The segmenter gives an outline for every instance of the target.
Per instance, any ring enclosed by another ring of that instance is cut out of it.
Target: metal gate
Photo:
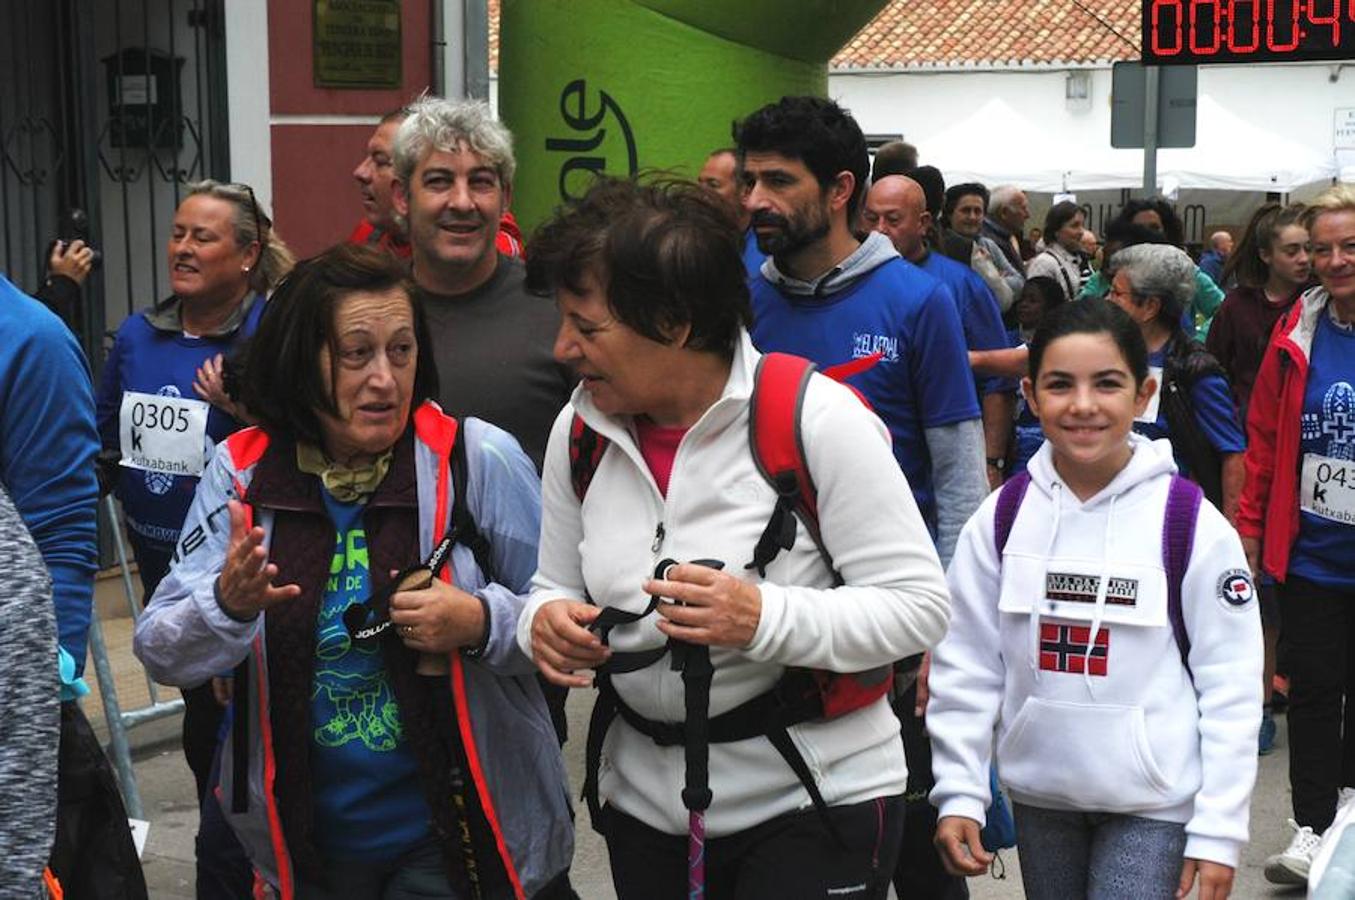
[[[79,334],[97,376],[104,353],[104,335],[132,312],[161,298],[166,282],[163,248],[184,184],[209,177],[229,180],[224,51],[224,0],[8,0],[0,6],[0,173],[0,268],[20,287],[32,291],[42,282],[50,242],[59,237],[85,237],[101,251],[101,266],[86,283]]]

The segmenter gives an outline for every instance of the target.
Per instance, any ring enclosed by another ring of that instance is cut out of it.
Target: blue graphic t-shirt
[[[1227,380],[1218,375],[1206,375],[1196,381],[1191,392],[1191,400],[1198,426],[1209,442],[1221,455],[1245,452],[1246,440],[1237,419],[1235,406]],[[1170,430],[1162,404],[1158,401],[1156,421],[1148,422],[1136,420],[1132,426],[1135,431],[1150,439],[1171,439]],[[1164,364],[1165,348],[1149,354],[1148,365],[1160,371]],[[1190,477],[1189,467],[1173,443],[1174,459],[1182,475]],[[1161,389],[1161,379],[1159,375],[1159,396]]]
[[[1314,337],[1301,419],[1300,459],[1311,455],[1349,463],[1355,460],[1355,355],[1355,334],[1332,323],[1324,312],[1319,317]],[[1300,531],[1291,552],[1290,572],[1328,587],[1345,590],[1355,590],[1355,569],[1350,565],[1355,553],[1355,527],[1303,509],[1317,499],[1335,506],[1340,495],[1355,491],[1346,471],[1309,486],[1305,494],[1323,492],[1319,498],[1300,496]],[[1333,473],[1347,469],[1338,465],[1328,467]]]
[[[918,266],[947,286],[957,304],[967,347],[972,351],[984,351],[1006,349],[1014,346],[1003,323],[1000,307],[991,290],[978,274],[969,267],[932,250]],[[1016,379],[993,376],[976,378],[976,387],[981,395],[1017,391]]]
[[[782,351],[805,357],[824,368],[880,352],[880,362],[847,380],[865,396],[892,436],[892,449],[927,524],[935,534],[936,522],[931,459],[923,430],[980,417],[958,307],[943,284],[897,256],[841,289],[817,298],[784,294],[760,274],[749,281],[754,318],[750,336],[762,352]]]
[[[311,765],[318,845],[327,857],[383,861],[396,858],[428,836],[430,814],[419,783],[415,758],[404,738],[399,709],[385,669],[379,641],[354,644],[343,622],[343,613],[352,603],[365,601],[370,596],[371,584],[361,502],[342,503],[322,491],[336,534],[336,546],[317,623],[316,659],[311,702]]]

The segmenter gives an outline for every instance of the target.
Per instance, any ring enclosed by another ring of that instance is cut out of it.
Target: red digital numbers
[[[1308,21],[1314,25],[1329,26],[1331,30],[1331,44],[1334,48],[1340,45],[1341,9],[1341,0],[1330,0],[1331,6],[1331,11],[1329,15],[1319,16],[1318,11],[1318,6],[1321,0],[1309,0],[1308,15]],[[1355,7],[1355,0],[1353,0],[1351,7]]]
[[[1222,31],[1220,19],[1220,0],[1192,0],[1189,15],[1189,43],[1191,52],[1198,54],[1211,55],[1219,52],[1222,36]],[[1208,12],[1208,24],[1201,28],[1201,21],[1204,17],[1203,12],[1206,8]],[[1201,44],[1198,39],[1202,32],[1210,38],[1207,44]]]
[[[1180,53],[1183,47],[1182,30],[1184,15],[1182,0],[1153,0],[1151,11],[1151,46],[1153,53],[1159,56],[1172,56]],[[1170,9],[1172,21],[1170,27],[1163,22],[1163,9]],[[1161,39],[1165,33],[1174,39],[1174,44],[1168,47]]]
[[[1348,59],[1355,56],[1355,0],[1143,0],[1144,61],[1150,64],[1321,59]]]
[[[1260,46],[1260,0],[1228,0],[1227,16],[1228,20],[1227,31],[1227,46],[1230,53],[1252,53]],[[1245,43],[1240,39],[1243,29],[1239,14],[1239,8],[1244,6],[1250,8],[1249,42]]]
[[[1301,40],[1301,35],[1299,26],[1300,6],[1300,0],[1289,0],[1291,16],[1287,26],[1291,40],[1287,44],[1276,41],[1276,0],[1266,0],[1267,26],[1267,46],[1273,52],[1288,52],[1297,49]]]

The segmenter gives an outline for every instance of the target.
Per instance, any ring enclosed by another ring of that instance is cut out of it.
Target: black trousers
[[[1283,618],[1278,660],[1290,679],[1288,729],[1290,748],[1289,770],[1295,820],[1321,833],[1333,822],[1339,788],[1355,784],[1355,705],[1346,701],[1355,693],[1355,592],[1335,590],[1292,575],[1282,587]]]
[[[885,900],[904,826],[904,803],[902,795],[831,808],[828,813],[844,841],[842,845],[832,836],[819,813],[812,809],[785,815],[737,833],[706,840],[706,894],[709,900],[783,900],[798,897],[831,897],[846,900]],[[663,833],[608,805],[604,810],[605,831],[614,883],[619,900],[687,900],[687,836]]]
[[[916,703],[916,686],[915,682],[892,702],[899,721],[908,769],[908,778],[906,794],[907,811],[900,849],[892,881],[898,896],[907,900],[966,900],[969,896],[966,879],[946,872],[933,842],[939,814],[927,797],[934,786],[930,741],[925,730],[925,716],[920,718],[913,715]]]

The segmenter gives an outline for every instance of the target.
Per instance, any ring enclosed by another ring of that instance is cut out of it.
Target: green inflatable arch
[[[525,229],[536,226],[564,198],[581,193],[596,172],[623,175],[650,168],[671,169],[692,177],[711,149],[729,145],[731,122],[786,94],[827,94],[827,60],[885,5],[882,0],[502,0],[498,110],[514,134],[518,165],[512,208]]]

